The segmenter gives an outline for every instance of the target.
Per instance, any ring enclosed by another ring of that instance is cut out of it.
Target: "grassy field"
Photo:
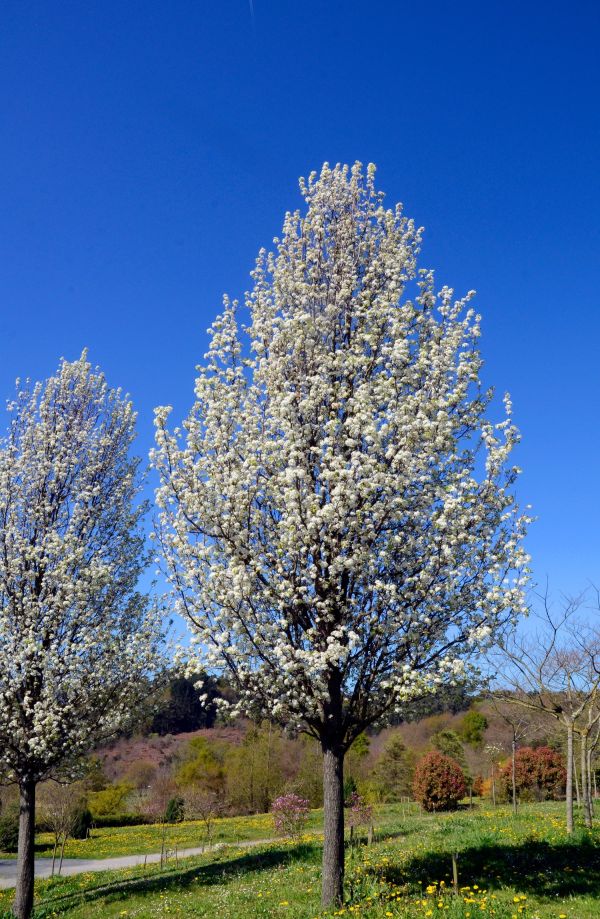
[[[65,858],[102,858],[123,855],[153,853],[161,851],[162,831],[161,825],[93,829],[88,840],[68,840],[65,850]],[[237,843],[245,841],[269,839],[275,835],[272,818],[268,813],[245,817],[223,818],[214,821],[212,843]],[[205,825],[197,821],[187,821],[167,827],[166,842],[170,849],[196,848],[204,845],[207,841]],[[381,832],[393,832],[406,811],[405,806],[395,805],[381,806],[378,815],[378,827]],[[36,835],[36,856],[52,855],[53,836],[49,833],[41,833]],[[308,833],[320,832],[322,824],[322,810],[313,810],[307,828]],[[419,811],[417,805],[407,805],[409,814]],[[0,854],[1,858],[15,858],[16,855]]]
[[[358,846],[347,853],[347,904],[331,915],[369,919],[417,919],[444,915],[451,919],[536,919],[597,919],[600,915],[600,830],[589,833],[579,828],[571,839],[565,835],[560,805],[534,805],[524,808],[515,820],[507,809],[483,810],[439,816],[403,816],[399,808],[386,808],[380,828],[390,834],[370,847]],[[44,881],[36,884],[37,917],[67,916],[73,919],[128,917],[139,919],[168,916],[243,919],[278,917],[286,919],[315,919],[322,914],[319,907],[320,845],[318,838],[308,838],[300,844],[275,843],[247,851],[231,846],[214,853],[161,869],[157,866]],[[451,852],[458,852],[460,896],[451,893]],[[0,911],[9,907],[13,892],[0,891]]]

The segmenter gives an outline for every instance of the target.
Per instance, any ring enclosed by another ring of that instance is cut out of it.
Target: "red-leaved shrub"
[[[433,750],[424,756],[416,766],[413,783],[413,793],[416,799],[426,811],[450,810],[455,809],[459,800],[465,796],[466,790],[464,775],[458,763],[450,757]]]
[[[566,780],[566,770],[561,755],[550,748],[544,747],[535,748],[523,747],[516,752],[515,759],[516,787],[518,797],[524,800],[558,800],[565,794]],[[512,794],[512,765],[510,760],[501,766],[500,775],[500,784],[504,795],[510,798]]]

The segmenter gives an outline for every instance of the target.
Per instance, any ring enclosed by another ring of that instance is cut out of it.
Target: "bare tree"
[[[217,792],[195,786],[190,786],[182,791],[187,817],[201,820],[204,826],[206,841],[209,848],[212,844],[214,820],[221,815],[224,805],[223,796]]]
[[[586,606],[587,592],[573,598],[563,597],[560,609],[555,612],[547,589],[539,598],[541,604],[532,614],[533,624],[506,633],[500,641],[494,659],[496,667],[496,698],[506,703],[550,716],[561,725],[566,735],[567,778],[566,785],[566,820],[568,833],[573,831],[573,792],[575,736],[580,738],[582,781],[582,796],[585,824],[591,826],[591,804],[588,777],[588,758],[589,738],[600,718],[598,703],[600,696],[600,631],[598,626],[600,609],[598,602],[592,607]],[[580,616],[584,606],[588,615]]]
[[[177,792],[177,788],[172,778],[162,771],[158,775],[150,788],[146,797],[142,804],[145,815],[161,826],[161,844],[160,863],[162,867],[167,857],[167,810],[169,802]]]
[[[495,807],[497,802],[496,795],[496,769],[502,756],[503,751],[501,746],[496,744],[487,744],[484,748],[483,753],[490,767],[491,790],[493,807]]]
[[[492,694],[491,702],[494,709],[499,716],[510,729],[511,733],[511,782],[512,804],[513,814],[517,813],[516,764],[516,756],[517,746],[520,741],[531,736],[539,731],[539,725],[534,725],[531,711],[523,706],[519,709],[514,703],[508,704]]]
[[[80,789],[76,786],[63,784],[51,780],[40,788],[40,814],[44,822],[54,835],[54,844],[52,860],[51,876],[54,875],[57,852],[60,846],[60,857],[58,871],[60,876],[64,855],[64,851],[67,840],[72,834],[78,819],[79,813],[85,802]]]

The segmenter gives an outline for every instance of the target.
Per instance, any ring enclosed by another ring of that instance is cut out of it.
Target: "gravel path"
[[[149,853],[101,859],[63,859],[61,875],[75,875],[81,873],[120,869],[140,865],[160,862],[161,853]],[[201,855],[211,851],[216,851],[227,845],[245,848],[272,843],[276,839],[271,839],[250,840],[233,843],[222,843],[209,847],[202,847],[183,849],[178,849],[177,854],[179,858]],[[16,859],[7,860],[0,860],[0,888],[10,888],[16,885]],[[35,878],[50,878],[52,858],[35,858]],[[169,850],[169,860],[173,861],[174,855],[173,850]]]

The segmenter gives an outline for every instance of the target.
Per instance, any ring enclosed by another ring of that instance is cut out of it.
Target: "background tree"
[[[462,770],[466,785],[471,785],[472,779],[465,755],[464,748],[459,736],[454,730],[446,729],[435,734],[432,738],[432,743],[435,749],[454,760]]]
[[[106,788],[108,784],[108,780],[104,770],[104,765],[101,759],[95,755],[91,755],[83,764],[84,775],[82,780],[82,784],[86,792],[93,791],[100,791]]]
[[[511,738],[510,794],[513,812],[516,816],[518,806],[517,759],[517,746],[525,737],[531,741],[540,730],[540,725],[536,722],[531,709],[527,706],[519,706],[515,704],[508,704],[492,695],[491,700],[494,709],[500,717],[510,728]]]
[[[160,862],[161,868],[167,856],[167,831],[169,823],[167,816],[167,811],[169,804],[179,792],[178,788],[174,780],[166,771],[161,771],[155,778],[144,801],[144,814],[152,822],[161,825],[161,845]]]
[[[204,790],[222,793],[225,781],[222,756],[218,755],[215,746],[210,744],[205,737],[195,737],[189,743],[186,756],[176,773],[175,780],[182,789],[190,785],[195,786]]]
[[[253,725],[248,731],[241,746],[232,748],[228,752],[226,761],[227,773],[227,795],[229,800],[247,813],[269,812],[273,799],[283,790],[284,782],[282,765],[284,741],[279,732],[269,721],[259,725]]]
[[[72,363],[62,361],[56,375],[40,385],[18,385],[16,398],[9,406],[11,419],[7,434],[0,442],[0,771],[19,785],[20,813],[18,876],[14,912],[21,919],[30,915],[33,895],[35,790],[37,783],[61,772],[131,716],[148,675],[156,665],[161,623],[136,585],[145,565],[144,541],[139,527],[142,509],[134,507],[138,489],[138,463],[129,453],[135,434],[135,416],[131,403],[117,390],[109,389],[102,374],[92,369],[84,356]]]
[[[294,788],[301,796],[309,799],[313,808],[323,806],[322,753],[319,742],[309,735],[300,735],[299,740],[301,753],[298,771],[295,777]]]
[[[388,739],[374,769],[374,780],[376,785],[381,791],[381,795],[387,800],[395,802],[411,795],[416,757],[414,753],[406,747],[400,736],[392,734]]]
[[[360,733],[346,752],[344,767],[344,800],[347,801],[350,797],[352,793],[357,791],[360,783],[366,778],[368,761],[370,748],[370,742],[368,736],[364,733]]]
[[[476,749],[480,749],[484,742],[485,732],[488,727],[488,720],[483,714],[475,709],[473,709],[465,713],[460,724],[459,732],[460,736],[465,743]]]
[[[212,837],[214,822],[222,813],[224,808],[224,799],[222,793],[201,787],[193,785],[185,788],[182,792],[184,802],[186,819],[200,820],[203,824],[206,842],[208,846],[212,845]]]
[[[156,776],[157,770],[156,764],[147,760],[140,759],[130,764],[127,769],[124,776],[125,783],[131,785],[135,790],[142,791],[149,788]]]
[[[213,327],[210,348],[196,381],[196,401],[181,430],[167,431],[169,408],[157,408],[154,462],[162,480],[156,498],[162,513],[158,530],[179,612],[188,617],[204,650],[202,666],[229,671],[239,693],[238,709],[271,716],[318,739],[323,751],[324,805],[323,904],[341,901],[343,889],[343,767],[345,752],[364,729],[401,711],[408,700],[449,682],[461,671],[461,658],[479,648],[502,621],[523,608],[519,570],[526,561],[520,545],[527,519],[519,516],[511,490],[518,471],[507,462],[518,436],[509,414],[495,426],[486,417],[491,395],[479,389],[479,317],[447,287],[436,295],[433,273],[415,268],[421,234],[398,208],[385,209],[370,166],[365,174],[359,165],[325,167],[300,185],[308,211],[287,214],[276,254],[259,253],[246,303],[250,323],[240,330],[237,304],[228,301]]]
[[[489,743],[484,746],[483,753],[484,757],[489,769],[492,802],[495,807],[497,802],[496,787],[496,783],[498,770],[503,757],[503,749],[501,745],[493,743]]]
[[[195,731],[202,728],[209,728],[214,725],[216,717],[215,699],[218,695],[216,682],[202,674],[191,677],[178,676],[170,680],[151,720],[150,730],[161,735]],[[198,681],[203,683],[203,699],[201,700],[195,685]]]

